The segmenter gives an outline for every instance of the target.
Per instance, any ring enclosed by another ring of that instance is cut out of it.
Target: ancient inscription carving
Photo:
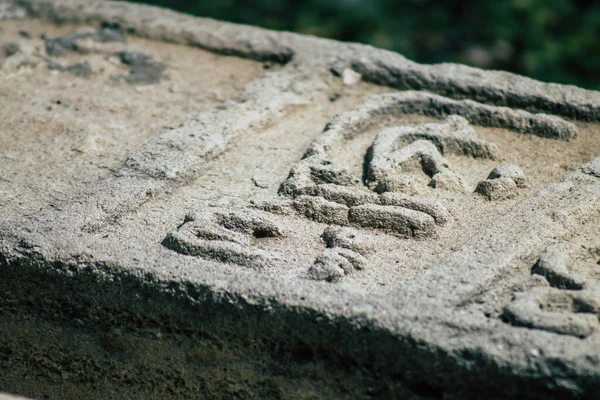
[[[363,104],[331,121],[306,152],[304,158],[293,167],[287,180],[281,185],[280,194],[293,199],[293,205],[299,213],[318,222],[383,229],[401,236],[414,237],[430,236],[434,233],[436,224],[442,225],[451,218],[443,205],[433,200],[389,193],[405,192],[411,181],[402,173],[404,168],[416,162],[431,179],[430,186],[441,189],[471,192],[463,179],[452,171],[444,153],[454,153],[476,158],[495,159],[498,146],[477,138],[474,131],[469,125],[469,121],[487,126],[497,126],[561,139],[571,137],[577,133],[573,125],[557,117],[479,104],[471,101],[456,101],[422,92],[402,92],[371,97]],[[414,127],[402,126],[383,129],[377,136],[371,148],[365,185],[361,185],[361,180],[351,174],[348,167],[332,160],[336,146],[357,136],[369,127],[378,124],[391,116],[412,113],[434,116],[444,116],[450,113],[462,114],[448,116],[441,124],[425,124]],[[519,185],[524,184],[524,176],[507,171],[503,165],[492,172],[489,180],[507,181],[517,186],[510,176],[518,176]],[[493,200],[503,196],[487,196]]]
[[[353,228],[377,229],[402,238],[425,238],[435,236],[438,228],[452,221],[452,216],[444,204],[437,199],[412,195],[410,174],[416,167],[430,178],[429,186],[435,189],[470,193],[474,191],[458,173],[454,172],[445,155],[452,154],[477,159],[497,159],[498,147],[494,144],[478,138],[470,123],[513,130],[563,140],[573,137],[577,133],[574,125],[557,117],[480,104],[469,100],[458,101],[422,92],[410,91],[371,96],[365,103],[334,118],[306,151],[304,157],[293,166],[288,177],[279,188],[280,197],[265,201],[251,202],[251,207],[272,213],[299,217],[329,225],[322,234],[326,247],[308,270],[309,278],[333,282],[368,265],[368,251],[363,243],[370,243],[369,235]],[[169,234],[163,244],[178,252],[259,268],[269,264],[273,258],[270,252],[249,246],[249,240],[257,229],[274,237],[281,236],[281,231],[264,217],[248,214],[243,210],[233,211],[211,210],[189,218],[178,230]],[[443,118],[440,123],[385,127],[377,134],[365,157],[365,169],[362,177],[356,176],[344,162],[336,159],[335,152],[343,145],[375,126],[388,123],[389,119],[406,114],[419,114]],[[525,175],[516,165],[501,164],[474,190],[494,201],[512,197],[516,189],[525,185]],[[242,222],[231,225],[232,214]]]
[[[399,127],[385,129],[378,134],[373,144],[371,158],[369,164],[367,181],[370,188],[378,193],[401,191],[406,183],[401,181],[403,169],[417,161],[421,164],[422,169],[431,179],[430,186],[460,191],[469,191],[462,178],[451,171],[449,164],[442,154],[451,153],[462,154],[476,158],[494,158],[498,148],[493,144],[476,138],[475,132],[464,118],[457,116],[450,116],[441,124],[426,124],[415,127]]]
[[[253,247],[252,243],[254,239],[281,237],[285,234],[283,229],[267,218],[251,210],[235,210],[214,208],[187,215],[181,226],[176,230],[169,233],[163,242],[164,246],[181,254],[198,256],[223,262],[228,262],[253,268],[261,268],[273,262],[275,257],[272,253]]]
[[[532,269],[533,274],[543,277],[543,286],[534,287],[522,293],[516,293],[512,302],[505,307],[502,317],[505,321],[513,325],[548,331],[556,333],[584,338],[600,329],[600,247],[586,248],[562,243],[549,246],[542,253],[538,261]]]
[[[1,322],[16,333],[40,320],[42,329],[7,345],[25,350],[10,355],[8,382],[23,388],[20,364],[29,360],[26,343],[49,337],[47,326],[66,334],[81,329],[96,336],[65,348],[66,357],[90,354],[88,343],[105,345],[98,321],[109,320],[139,343],[138,349],[173,349],[183,357],[181,338],[193,346],[228,350],[218,362],[258,355],[258,362],[240,364],[243,374],[263,371],[275,348],[287,359],[281,388],[314,389],[314,382],[294,378],[307,366],[319,374],[319,383],[342,382],[342,386],[315,391],[316,395],[386,393],[390,396],[536,398],[544,396],[594,398],[600,382],[599,267],[600,158],[585,163],[600,152],[596,134],[600,117],[600,93],[537,81],[500,71],[484,71],[460,65],[420,65],[392,52],[185,16],[154,7],[87,0],[18,0],[30,13],[54,24],[32,19],[3,25],[0,79],[6,100],[0,150],[0,258],[4,287],[1,306],[11,311]],[[175,390],[202,398],[180,384],[180,368],[174,368]],[[169,357],[158,371],[193,363]],[[110,370],[122,357],[119,351],[100,360]],[[61,316],[77,316],[76,324],[65,331]],[[348,359],[353,367],[320,374]],[[580,138],[574,124],[540,111],[579,120]],[[412,88],[433,92],[404,91],[366,97],[374,93]],[[43,302],[32,301],[32,287],[38,288]],[[344,376],[358,379],[353,388],[344,383]],[[186,381],[210,370],[196,368]],[[44,346],[58,354],[53,337]],[[84,289],[86,293],[64,293],[62,289]],[[96,23],[95,29],[69,28]],[[220,364],[211,369],[221,378]],[[330,76],[339,65],[340,77]],[[595,244],[582,248],[582,239]]]
[[[337,281],[356,270],[361,270],[365,268],[367,264],[366,257],[374,251],[375,247],[375,239],[370,235],[352,228],[329,226],[323,233],[322,237],[327,247],[316,259],[314,265],[309,268],[308,274],[312,279],[333,282]]]

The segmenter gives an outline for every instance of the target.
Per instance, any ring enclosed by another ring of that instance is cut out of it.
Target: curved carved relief
[[[381,131],[373,142],[368,170],[367,183],[371,189],[380,193],[402,191],[402,172],[410,167],[416,161],[420,163],[422,169],[431,179],[430,186],[439,187],[443,183],[446,189],[461,191],[469,191],[462,178],[451,171],[449,163],[442,154],[453,153],[469,156],[475,158],[485,158],[494,159],[497,152],[497,145],[476,138],[475,132],[464,118],[457,116],[450,116],[440,124],[425,124],[415,127],[402,127],[388,128]]]
[[[373,96],[361,105],[334,118],[306,151],[304,157],[293,166],[288,177],[279,188],[280,198],[251,203],[252,207],[273,213],[297,216],[329,225],[322,235],[326,247],[308,270],[308,277],[319,280],[336,281],[368,265],[368,252],[347,244],[360,242],[357,228],[372,228],[404,238],[423,238],[435,236],[438,228],[452,221],[452,216],[443,203],[436,199],[412,195],[410,175],[416,166],[430,178],[429,186],[437,190],[474,192],[454,170],[445,155],[452,154],[477,159],[496,159],[498,151],[497,145],[478,138],[470,123],[491,127],[499,127],[525,133],[565,140],[576,135],[576,126],[557,117],[486,105],[467,100],[457,101],[423,92],[408,91]],[[254,267],[263,267],[273,260],[268,253],[247,244],[254,233],[250,226],[259,226],[275,238],[282,233],[266,220],[251,216],[244,211],[230,211],[246,222],[232,226],[221,209],[197,214],[165,239],[164,245],[178,252]],[[335,154],[339,147],[362,134],[372,127],[404,114],[418,114],[444,118],[440,123],[386,127],[377,134],[365,158],[365,172],[363,177],[356,176],[346,164],[336,161]],[[512,197],[517,189],[525,185],[525,176],[517,166],[501,164],[475,190],[493,200]],[[350,230],[354,239],[347,241]]]
[[[388,195],[382,197],[377,194],[406,191],[411,182],[403,172],[410,165],[417,163],[431,179],[430,186],[441,189],[471,192],[461,177],[452,171],[444,154],[453,153],[475,158],[495,159],[498,146],[477,138],[474,131],[469,125],[469,121],[486,126],[500,127],[562,139],[576,135],[575,126],[557,117],[485,105],[470,101],[456,101],[427,93],[410,91],[373,96],[361,105],[333,119],[318,138],[312,143],[302,159],[291,170],[288,179],[280,186],[280,194],[293,199],[293,206],[300,214],[319,222],[384,229],[400,236],[413,237],[432,236],[435,232],[435,226],[449,221],[449,214],[443,205],[433,200],[403,195],[396,202]],[[337,146],[358,136],[369,127],[388,120],[390,116],[414,113],[439,117],[454,113],[438,124],[425,124],[414,127],[404,126],[386,128],[377,135],[370,150],[365,186],[351,172],[347,166],[333,161],[333,153]],[[514,188],[523,186],[524,178],[521,169],[518,186],[501,165],[489,175],[491,183],[484,182],[482,191],[490,200],[514,196]],[[509,187],[497,188],[497,182]],[[429,207],[423,207],[424,202],[429,203]],[[492,187],[485,191],[485,185]]]
[[[314,265],[309,268],[308,274],[312,279],[333,282],[338,281],[345,276],[357,270],[361,270],[365,268],[367,264],[366,257],[373,252],[376,246],[374,238],[370,235],[352,228],[330,226],[324,230],[322,237],[327,247],[316,259]]]
[[[521,188],[526,187],[526,179],[522,170],[517,165],[502,164],[493,170],[492,170],[487,179],[479,182],[475,190],[475,192],[485,196],[490,200],[499,200],[515,197],[517,188]]]
[[[292,167],[287,180],[281,184],[279,193],[290,199],[256,203],[255,207],[271,212],[299,215],[311,220],[332,225],[362,227],[384,230],[397,236],[411,238],[429,237],[435,235],[437,227],[448,223],[452,218],[445,206],[439,200],[408,195],[411,181],[405,172],[416,164],[430,177],[430,186],[436,189],[464,192],[472,192],[461,176],[454,172],[444,154],[452,153],[472,158],[496,159],[497,145],[477,138],[469,122],[490,127],[499,127],[556,139],[566,140],[575,136],[577,131],[574,125],[557,117],[544,114],[532,114],[524,111],[486,105],[469,100],[457,101],[423,92],[408,91],[373,96],[360,106],[338,116],[328,123],[320,136],[312,143],[302,159]],[[445,118],[441,123],[390,127],[383,129],[376,137],[367,155],[365,182],[352,174],[348,166],[334,161],[335,148],[353,139],[371,127],[403,114],[418,114]],[[323,235],[328,246],[309,270],[309,276],[317,280],[335,281],[365,266],[365,255],[355,250],[331,245],[331,233],[327,229]],[[493,170],[486,181],[479,184],[477,192],[493,200],[513,197],[517,188],[525,187],[525,176],[517,166],[503,164]]]
[[[280,237],[285,234],[284,230],[269,219],[250,210],[207,209],[200,212],[188,215],[176,231],[169,233],[162,243],[164,246],[181,254],[198,256],[223,262],[227,262],[254,268],[263,268],[277,259],[272,253],[251,246],[254,239]]]
[[[546,248],[542,253],[537,263],[532,269],[532,273],[545,277],[549,286],[535,287],[524,292],[515,294],[513,301],[505,307],[502,318],[512,325],[537,329],[584,338],[600,330],[600,264],[600,248],[585,251],[566,244],[556,244]]]

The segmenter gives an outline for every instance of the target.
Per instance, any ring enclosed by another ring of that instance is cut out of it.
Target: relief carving
[[[253,247],[253,240],[264,238],[275,238],[285,235],[284,230],[275,223],[251,210],[236,210],[215,208],[187,215],[184,221],[177,230],[168,234],[162,244],[166,247],[179,253],[187,255],[198,256],[223,262],[227,262],[258,269],[276,261],[277,257],[272,253]]]
[[[470,123],[491,127],[498,127],[565,141],[577,135],[575,126],[558,117],[481,104],[468,100],[458,101],[423,92],[408,91],[373,96],[361,105],[334,118],[308,148],[303,158],[292,167],[288,177],[279,187],[279,197],[251,203],[249,207],[271,213],[298,217],[329,225],[322,234],[326,247],[308,270],[308,277],[319,280],[335,281],[368,265],[368,252],[363,244],[373,242],[368,233],[361,233],[357,228],[375,229],[402,238],[423,238],[434,237],[438,228],[450,223],[453,216],[439,199],[414,195],[411,178],[415,167],[430,179],[429,186],[437,190],[482,194],[492,201],[513,197],[517,189],[525,186],[525,177],[518,165],[500,164],[474,189],[453,169],[445,155],[452,154],[473,159],[497,159],[498,145],[478,138]],[[255,226],[275,237],[282,236],[280,230],[263,217],[249,220],[251,214],[248,210],[227,211],[245,219],[243,224],[230,225],[222,211],[209,211],[188,221],[164,240],[165,246],[181,253],[201,256],[226,262],[257,267],[269,265],[270,254],[247,244]],[[406,114],[418,114],[442,118],[441,123],[429,123],[416,126],[386,126],[376,135],[365,157],[363,177],[356,176],[346,164],[335,157],[340,147],[374,127],[388,124],[391,119]]]
[[[445,154],[453,153],[473,158],[496,159],[497,145],[477,138],[469,122],[485,126],[500,127],[558,139],[568,139],[577,134],[575,126],[557,117],[480,104],[469,100],[457,101],[426,93],[409,91],[373,96],[361,105],[333,119],[309,148],[302,159],[291,170],[288,178],[280,187],[280,194],[293,200],[293,206],[302,216],[324,223],[381,229],[402,237],[422,237],[434,235],[436,226],[446,224],[451,218],[445,206],[436,200],[408,195],[412,179],[403,171],[416,163],[431,179],[429,185],[437,189],[467,192],[472,192],[462,177],[453,172]],[[385,128],[377,135],[367,155],[367,171],[364,183],[350,172],[349,167],[333,160],[336,147],[356,137],[370,127],[402,114],[419,114],[446,118],[440,124],[424,124],[417,126],[401,126]],[[476,190],[492,200],[511,197],[515,189],[525,185],[524,173],[516,166],[500,164]]]
[[[533,268],[531,273],[544,277],[544,286],[534,287],[522,293],[516,293],[512,302],[505,307],[502,317],[505,321],[513,325],[584,338],[600,330],[600,248],[584,248],[562,243],[552,245],[546,248]]]

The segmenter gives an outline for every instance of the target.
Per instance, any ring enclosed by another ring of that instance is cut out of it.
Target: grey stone
[[[543,251],[539,259],[533,268],[531,273],[542,275],[555,287],[562,289],[581,290],[584,285],[584,280],[572,273],[571,268],[570,261],[572,250],[569,246],[563,243],[559,243],[548,247]]]
[[[309,277],[315,280],[323,280],[329,282],[337,282],[346,275],[351,274],[355,269],[360,270],[365,267],[366,261],[363,256],[351,250],[343,248],[327,248],[316,258],[314,265],[309,268],[308,273]]]
[[[503,317],[510,323],[516,326],[525,326],[535,329],[543,330],[584,338],[600,331],[600,286],[597,278],[600,274],[597,268],[597,263],[593,265],[598,255],[597,247],[586,251],[584,246],[579,248],[563,243],[557,243],[546,248],[542,253],[538,261],[532,269],[532,273],[544,276],[548,281],[549,285],[544,287],[535,287],[520,293],[515,294],[515,299],[505,307]],[[591,265],[585,265],[589,260]]]
[[[479,182],[475,190],[476,192],[485,196],[490,200],[500,200],[512,198],[516,195],[516,190],[517,186],[515,182],[510,178],[504,177],[493,179],[487,179],[483,181]]]
[[[18,20],[22,19],[26,17],[27,13],[25,9],[16,5],[11,2],[4,1],[0,3],[0,20]]]
[[[63,57],[75,52],[81,51],[85,52],[87,48],[83,42],[88,41],[103,43],[112,42],[126,42],[126,35],[121,31],[117,23],[113,24],[103,23],[101,28],[95,30],[72,34],[61,37],[53,38],[44,37],[46,55],[49,57]]]
[[[505,308],[504,318],[516,326],[523,326],[583,338],[587,337],[600,329],[600,322],[598,318],[598,309],[577,292],[559,290],[552,288],[534,288],[523,294],[516,294],[516,299]],[[578,308],[586,308],[585,312],[578,311]]]
[[[429,185],[434,188],[451,191],[458,192],[468,192],[472,191],[472,188],[468,186],[460,176],[458,176],[451,171],[446,169],[447,170],[442,170],[432,176]]]
[[[384,193],[379,198],[381,204],[384,205],[398,206],[426,213],[432,216],[437,224],[445,224],[453,219],[445,206],[434,199],[413,197],[397,193]]]
[[[217,210],[204,211],[188,215],[176,231],[168,233],[162,243],[165,247],[185,255],[199,256],[224,262],[257,268],[262,268],[274,262],[270,254],[259,249],[253,249],[251,245],[253,239],[280,237],[285,235],[284,231],[276,224],[250,210]]]
[[[347,206],[334,202],[326,200],[321,197],[313,196],[299,196],[293,203],[294,207],[300,215],[315,221],[324,223],[342,225],[347,225],[349,208]]]
[[[461,177],[450,171],[448,161],[441,154],[452,153],[478,158],[494,158],[497,151],[496,145],[477,139],[473,130],[464,118],[456,116],[450,116],[441,124],[426,124],[415,127],[388,128],[378,134],[371,149],[368,170],[368,176],[369,186],[374,190],[381,192],[406,191],[406,183],[400,176],[403,169],[407,169],[416,162],[420,164],[423,171],[432,178],[429,185],[435,188],[461,192],[469,190]]]
[[[6,57],[9,57],[15,54],[20,51],[20,46],[18,43],[10,42],[12,43],[7,43],[4,47],[4,53]]]
[[[504,177],[512,179],[518,187],[523,187],[526,185],[526,181],[525,176],[522,170],[518,166],[510,164],[503,164],[493,169],[489,175],[487,179],[495,179]]]
[[[366,205],[351,207],[348,214],[350,223],[365,227],[377,228],[391,231],[402,236],[417,237],[429,235],[433,234],[435,227],[435,223],[433,218],[425,213],[400,207],[388,206],[381,206],[370,204]]]
[[[370,235],[364,233],[352,228],[335,226],[329,226],[323,233],[322,237],[328,247],[332,248],[336,247],[348,249],[365,256],[374,252],[376,247],[376,239]]]
[[[594,398],[600,386],[599,267],[600,182],[598,173],[600,93],[574,87],[545,83],[503,72],[481,70],[455,64],[421,65],[380,49],[192,17],[163,9],[124,2],[69,0],[22,0],[0,8],[1,46],[15,42],[21,49],[0,64],[0,331],[0,389],[38,398],[425,398]],[[505,159],[527,171],[527,186],[519,187],[519,174],[504,170],[484,181],[482,191],[494,199],[511,195],[512,201],[484,201],[480,195],[459,187],[476,186],[498,163]],[[141,80],[119,85],[133,70],[137,53],[139,61],[162,63],[161,78],[148,85]],[[379,169],[376,186],[368,173],[372,159],[389,160],[402,153],[401,164]],[[65,69],[86,63],[92,73],[83,80]],[[66,58],[46,54],[42,33],[54,49]],[[6,20],[7,9],[23,11],[19,21]],[[361,77],[344,83],[345,69]],[[384,138],[398,143],[382,147]]]
[[[600,157],[596,157],[595,159],[584,165],[581,168],[584,173],[592,176],[598,178],[600,178]]]
[[[458,154],[476,158],[487,158],[494,159],[498,150],[496,145],[476,138],[475,132],[466,119],[456,115],[451,115],[439,124],[425,124],[415,127],[389,128],[380,133],[374,144],[383,147],[397,146],[401,144],[407,144],[419,140],[424,140],[429,141],[437,147],[441,154]]]
[[[123,75],[122,78],[127,82],[131,84],[154,84],[160,82],[160,80],[164,78],[164,72],[167,66],[162,63],[152,60],[151,56],[141,53],[134,53],[126,51],[122,51],[117,54],[123,64],[127,65],[130,69],[128,75]],[[117,80],[120,77],[116,77]]]

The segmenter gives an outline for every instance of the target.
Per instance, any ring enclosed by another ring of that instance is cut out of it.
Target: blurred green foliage
[[[195,15],[337,39],[365,43],[399,52],[409,58],[422,63],[458,62],[489,69],[503,69],[533,77],[541,80],[572,84],[600,90],[600,1],[588,0],[494,0],[469,1],[447,0],[303,0],[251,0],[147,0],[142,2],[167,7]]]

